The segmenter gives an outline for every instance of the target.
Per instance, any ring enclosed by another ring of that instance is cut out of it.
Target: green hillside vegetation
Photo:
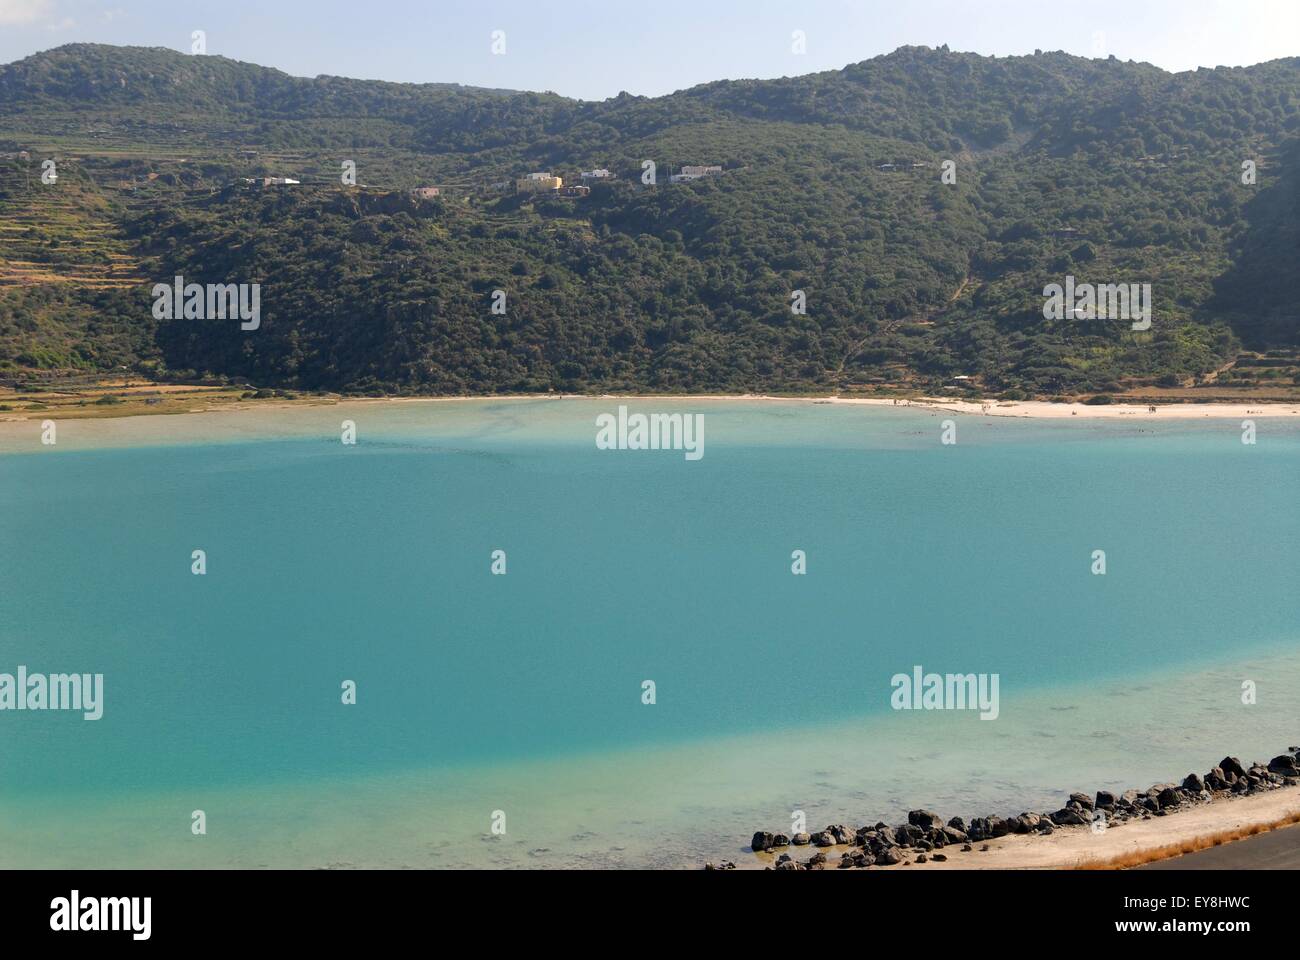
[[[911,47],[834,72],[770,81],[716,82],[656,99],[624,95],[596,104],[536,93],[289,76],[263,67],[157,49],[70,45],[0,68],[0,153],[31,152],[0,162],[0,376],[125,368],[157,379],[221,378],[283,389],[396,394],[573,391],[931,391],[955,387],[1002,396],[1104,394],[1142,386],[1296,384],[1300,343],[1297,172],[1300,167],[1300,59],[1172,75],[1148,65],[1048,54],[1000,59]],[[178,274],[193,282],[260,282],[263,324],[252,333],[227,320],[154,320],[149,288]],[[1118,320],[1044,320],[1042,288],[1071,274],[1081,283],[1151,283],[1155,316],[1148,332]],[[600,167],[617,174],[582,197],[519,195],[492,185],[544,169],[577,183],[579,171]],[[723,174],[687,183],[668,182],[683,164],[721,164]],[[292,176],[303,184],[252,190],[242,178]],[[41,185],[39,162],[52,156],[60,166],[57,185]],[[340,163],[355,160],[360,187],[341,186]],[[442,197],[416,201],[409,188],[437,183]],[[1245,159],[1258,163],[1258,184],[1240,182]],[[956,161],[956,184],[941,183],[941,162]],[[656,162],[657,185],[640,182],[645,159]],[[506,315],[491,313],[493,290],[506,292]],[[807,295],[807,315],[791,313],[794,290]]]

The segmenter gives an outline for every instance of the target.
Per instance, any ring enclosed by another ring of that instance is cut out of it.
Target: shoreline
[[[943,818],[925,809],[910,810],[907,823],[892,827],[880,822],[855,829],[836,823],[819,832],[788,835],[757,831],[751,840],[750,857],[740,866],[731,861],[705,864],[704,869],[763,869],[767,870],[876,869],[916,866],[933,869],[1124,869],[1160,861],[1300,823],[1300,747],[1292,746],[1265,764],[1257,762],[1247,767],[1234,757],[1226,757],[1204,775],[1190,773],[1180,784],[1154,784],[1146,790],[1098,791],[1094,797],[1076,791],[1062,808],[1051,813],[1026,812],[1014,817]]]
[[[58,422],[90,422],[169,418],[190,414],[282,411],[340,406],[388,406],[425,404],[566,401],[664,403],[773,403],[876,407],[952,413],[963,416],[1007,417],[1024,419],[1147,420],[1240,419],[1254,417],[1300,417],[1300,401],[1145,403],[1093,404],[1039,400],[983,401],[927,396],[901,398],[822,396],[787,396],[764,394],[487,394],[475,396],[381,397],[348,397],[324,395],[256,400],[231,398],[217,404],[204,395],[188,400],[178,397],[184,408],[153,409],[141,402],[122,401],[126,408],[94,411],[83,405],[52,408],[0,411],[0,426],[54,420]]]

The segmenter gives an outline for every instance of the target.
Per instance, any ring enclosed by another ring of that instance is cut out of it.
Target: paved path
[[[1277,869],[1300,869],[1300,825],[1292,825],[1242,840],[1144,865],[1136,869],[1193,869],[1202,870]]]

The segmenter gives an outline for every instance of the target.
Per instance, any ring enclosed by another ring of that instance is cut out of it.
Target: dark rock
[[[852,850],[843,855],[838,864],[839,868],[858,867],[864,867],[873,863],[874,859],[871,855],[861,850]]]
[[[791,860],[787,860],[776,865],[776,870],[793,871],[805,869],[803,865]]]
[[[972,819],[968,829],[968,835],[973,840],[982,840],[992,836],[991,825],[988,818],[978,817]]]
[[[922,853],[916,859],[916,863],[922,864],[927,862],[927,858],[926,854]]]
[[[1289,754],[1283,754],[1273,758],[1268,765],[1268,770],[1284,777],[1300,777],[1300,769],[1297,768],[1296,758]]]
[[[947,826],[965,834],[969,832],[968,826],[963,817],[952,817],[949,821]]]
[[[855,833],[848,826],[841,824],[835,824],[827,827],[825,832],[829,833],[835,840],[837,844],[851,844],[855,842]]]
[[[806,861],[807,868],[813,869],[820,868],[826,863],[827,859],[826,855],[819,851]]]
[[[875,856],[876,864],[884,866],[899,864],[903,859],[897,847],[891,847],[885,848]]]
[[[969,852],[973,850],[973,846],[969,843],[965,843],[961,848],[962,852]]]
[[[1225,757],[1218,765],[1224,772],[1226,778],[1231,782],[1237,778],[1244,777],[1246,772],[1241,763],[1237,758],[1231,757]]]
[[[1080,792],[1075,792],[1070,794],[1069,800],[1078,805],[1081,809],[1089,811],[1093,810],[1093,799],[1087,794]]]
[[[810,834],[804,832],[794,833],[791,839],[791,843],[794,845],[808,845],[811,841]]]
[[[894,828],[894,833],[898,844],[908,846],[914,845],[918,841],[924,838],[925,833],[921,828],[908,824],[904,824]]]
[[[1113,810],[1117,804],[1117,800],[1114,794],[1108,791],[1097,791],[1094,803],[1095,809]]]
[[[956,827],[950,825],[942,828],[940,832],[947,843],[953,844],[966,842],[969,836],[962,830]]]
[[[751,849],[755,852],[760,852],[768,850],[773,846],[774,837],[772,833],[759,831],[754,834],[751,841]]]
[[[1067,806],[1049,815],[1051,822],[1059,826],[1068,825],[1081,825],[1089,822],[1083,813],[1076,807]]]
[[[936,854],[932,854],[931,859],[937,862],[946,862],[947,860],[946,855],[937,853]]]
[[[1202,792],[1205,788],[1204,782],[1199,775],[1192,773],[1187,776],[1182,783],[1182,787],[1186,790],[1196,793]]]
[[[993,838],[1003,837],[1012,831],[1009,821],[1003,819],[992,815],[989,819],[990,823],[990,833]]]
[[[1032,832],[1037,826],[1041,818],[1038,814],[1030,813],[1023,813],[1011,821],[1011,828],[1013,833],[1020,834],[1026,834]]]
[[[908,816],[908,824],[927,830],[937,827],[943,826],[943,822],[940,816],[936,813],[923,809],[909,811]]]
[[[836,841],[829,831],[822,831],[811,835],[811,842],[814,846],[821,847],[826,847],[835,845]]]
[[[1055,828],[1051,819],[1043,818],[1036,828],[1037,832],[1044,835],[1049,835],[1053,833]]]

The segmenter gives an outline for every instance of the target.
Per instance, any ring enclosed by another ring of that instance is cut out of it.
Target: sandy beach
[[[1091,419],[1239,419],[1251,417],[1300,416],[1300,403],[1225,403],[1133,404],[1117,403],[1098,405],[1041,401],[969,401],[940,398],[921,398],[898,402],[902,405],[947,411],[963,415],[1059,419],[1073,417]],[[829,402],[841,404],[895,405],[893,400],[837,398]]]
[[[99,421],[212,413],[238,414],[242,412],[330,407],[362,409],[376,405],[398,405],[440,403],[493,403],[505,401],[541,401],[598,400],[611,402],[676,404],[694,402],[747,402],[915,408],[960,415],[1049,419],[1240,419],[1250,417],[1300,417],[1300,402],[1252,402],[1128,403],[1094,404],[1037,400],[1011,401],[979,401],[942,397],[893,398],[824,396],[784,396],[760,394],[721,395],[569,394],[495,394],[476,396],[394,397],[341,397],[330,395],[307,395],[292,399],[242,399],[228,391],[190,391],[178,387],[135,388],[135,396],[119,404],[103,407],[81,404],[37,408],[0,410],[0,429],[46,419]],[[146,393],[159,393],[166,399],[154,405],[145,404]]]

